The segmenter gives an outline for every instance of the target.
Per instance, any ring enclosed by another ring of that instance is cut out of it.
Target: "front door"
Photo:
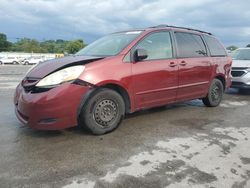
[[[150,107],[163,105],[172,102],[176,100],[177,89],[178,83],[178,68],[177,64],[176,59],[173,58],[173,51],[170,33],[167,31],[158,32],[152,33],[148,35],[138,43],[136,47],[132,50],[132,54],[136,49],[143,49],[147,51],[148,57],[141,61],[132,63],[132,69],[133,81],[132,79],[134,95],[135,103],[137,109],[148,108]]]

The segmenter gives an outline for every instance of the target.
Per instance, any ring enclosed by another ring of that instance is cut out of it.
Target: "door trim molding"
[[[149,90],[136,93],[136,95],[139,95],[151,93],[164,91],[176,89],[178,88],[178,86],[174,86],[174,87],[163,88],[159,89]]]
[[[200,85],[207,84],[210,82],[208,81],[203,81],[205,82],[200,82],[196,83],[188,84],[178,86],[178,88],[181,88],[195,86]]]
[[[181,88],[189,87],[194,86],[200,85],[207,84],[210,82],[208,81],[203,81],[205,82],[200,82],[191,84],[187,84],[179,86],[176,86],[164,88],[151,90],[144,91],[140,92],[137,92],[136,95],[140,95],[152,93],[156,92],[160,92],[170,90]]]

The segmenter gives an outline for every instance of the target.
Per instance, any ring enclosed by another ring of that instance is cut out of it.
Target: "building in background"
[[[45,59],[45,60],[57,58],[64,57],[64,54],[60,54],[44,53],[31,53],[15,52],[0,52],[0,58],[7,58],[11,57],[20,58],[20,59],[23,58],[28,58],[33,57],[37,58],[39,57]]]

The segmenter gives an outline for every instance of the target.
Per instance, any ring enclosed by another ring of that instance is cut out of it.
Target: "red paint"
[[[17,88],[15,99],[16,108],[15,110],[18,118],[22,123],[26,124],[32,128],[36,129],[45,130],[58,130],[78,125],[77,124],[77,110],[80,103],[81,99],[84,94],[89,88],[77,85],[67,83],[46,92],[38,93],[33,93],[35,94],[25,92],[20,85]],[[57,119],[52,123],[45,123],[39,122],[43,119],[48,119],[49,118]]]
[[[175,59],[155,60],[140,62],[124,62],[125,56],[129,53],[131,49],[137,42],[150,33],[161,30],[169,30],[172,28],[153,28],[147,29],[118,55],[95,61],[85,65],[85,70],[78,79],[88,82],[98,87],[104,86],[107,84],[113,84],[118,85],[126,91],[130,99],[130,112],[176,102],[205,97],[208,91],[209,86],[211,82],[215,77],[220,76],[225,79],[225,85],[227,89],[231,84],[230,70],[232,61],[230,57],[211,57],[191,58]],[[77,111],[83,96],[91,88],[84,86],[66,83],[47,91],[38,93],[25,92],[21,84],[17,87],[14,101],[16,105],[16,112],[17,116],[23,123],[28,124],[31,128],[49,130],[63,129],[77,125]],[[44,64],[42,69],[36,68],[33,72],[29,73],[32,77],[36,77],[36,71],[39,76],[48,74],[45,72],[51,69],[48,62],[46,67]],[[39,123],[40,119],[55,118],[57,121],[50,123]],[[201,34],[200,32],[188,31],[197,34]],[[75,60],[71,56],[70,61]],[[174,29],[180,31],[184,31],[181,29]]]

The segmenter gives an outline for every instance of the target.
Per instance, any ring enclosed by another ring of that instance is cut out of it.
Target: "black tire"
[[[27,61],[25,61],[24,65],[28,65],[30,63]]]
[[[118,127],[124,117],[125,113],[125,104],[123,99],[121,95],[115,91],[110,89],[105,88],[101,88],[96,90],[83,106],[80,113],[79,118],[79,125],[84,128],[90,131],[94,134],[97,135],[101,135],[112,131]]]
[[[207,96],[204,98],[202,100],[205,105],[209,107],[215,107],[219,105],[222,100],[224,91],[224,87],[222,83],[219,79],[214,79],[211,84],[209,88],[209,90]]]
[[[0,60],[0,65],[2,65],[3,64]]]

